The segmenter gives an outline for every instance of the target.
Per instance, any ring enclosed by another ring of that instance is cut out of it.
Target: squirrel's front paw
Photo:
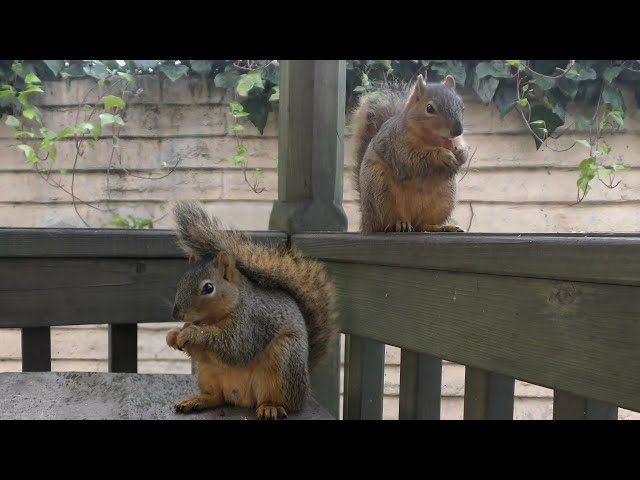
[[[193,339],[193,335],[195,332],[195,328],[189,325],[188,327],[181,329],[177,335],[176,342],[177,348],[180,350],[184,350],[185,345],[189,343]]]
[[[458,165],[460,166],[464,165],[467,161],[469,157],[469,151],[468,147],[457,147],[453,152],[455,158]]]
[[[168,346],[174,349],[178,349],[177,340],[177,338],[181,330],[181,327],[175,327],[168,331],[168,332],[166,336],[166,342]]]

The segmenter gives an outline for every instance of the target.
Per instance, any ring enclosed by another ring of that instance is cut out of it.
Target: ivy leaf
[[[584,69],[581,65],[577,64],[569,72],[566,76],[567,79],[579,81],[594,80],[598,77],[594,69],[589,67]]]
[[[172,82],[174,82],[186,74],[189,70],[187,66],[185,65],[164,64],[159,67],[159,70],[163,72]]]
[[[36,83],[41,83],[41,80],[33,73],[28,73],[25,78],[25,83],[29,84]]]
[[[150,68],[156,68],[161,60],[133,60],[134,64],[139,68],[144,70],[148,70]]]
[[[572,100],[574,99],[578,91],[578,83],[575,81],[567,79],[563,77],[557,81],[557,85],[560,91]]]
[[[564,120],[550,109],[542,105],[534,105],[531,110],[531,119],[535,121],[543,120],[546,127],[547,134],[550,135],[560,126],[564,124]],[[534,138],[538,150],[541,144],[539,140],[534,137]]]
[[[279,86],[274,86],[272,90],[273,90],[274,93],[269,97],[269,100],[270,102],[279,101]]]
[[[24,144],[19,144],[21,145],[17,145],[17,148],[21,150],[25,155],[28,163],[33,164],[37,163],[38,159],[35,153],[35,152],[31,146]]]
[[[64,69],[63,72],[66,75],[72,77],[84,77],[86,74],[82,65],[77,63],[74,63]]]
[[[103,63],[95,60],[93,64],[85,65],[83,68],[83,70],[87,75],[99,80],[106,79],[109,75],[109,71]]]
[[[225,71],[220,73],[215,76],[214,82],[215,86],[220,88],[231,89],[235,88],[241,75],[230,65],[225,68]]]
[[[606,81],[610,83],[611,82],[618,77],[622,70],[622,67],[618,66],[614,67],[609,67],[605,69],[603,73],[603,77]]]
[[[256,93],[254,89],[258,89],[262,90],[264,86],[260,71],[255,71],[250,73],[241,75],[236,88],[236,92],[240,95],[245,97],[249,96],[250,92]]]
[[[249,119],[256,127],[262,135],[266,124],[267,118],[271,107],[268,99],[261,95],[247,98],[242,104],[244,108],[244,111],[249,113]]]
[[[480,98],[484,103],[489,103],[493,99],[494,95],[500,81],[496,78],[490,77],[479,78],[476,74],[473,84],[473,88]]]
[[[490,61],[486,61],[480,62],[476,67],[475,72],[477,78],[482,79],[488,76],[500,78],[508,78],[512,76],[507,67],[507,65],[504,61],[500,60],[492,60]]]
[[[245,161],[245,157],[240,155],[233,155],[226,158],[231,163],[235,165],[243,165]]]
[[[54,76],[58,76],[61,70],[63,69],[64,65],[64,61],[62,60],[43,60],[43,62],[51,71],[54,75]]]
[[[115,115],[108,113],[103,113],[99,115],[99,117],[101,122],[101,126],[105,126],[111,124],[113,124],[124,125],[124,121],[122,119],[119,115]]]
[[[20,122],[18,119],[11,115],[8,115],[7,120],[6,118],[5,124],[10,127],[17,128],[20,126]]]
[[[621,171],[630,171],[631,169],[630,167],[623,165],[618,164],[614,164],[610,167],[616,172]]]
[[[213,66],[214,61],[210,60],[191,60],[191,68],[194,72],[198,74],[205,75],[209,74]]]
[[[17,137],[22,136],[27,136],[34,139],[35,135],[33,132],[28,131],[16,131],[13,135]]]
[[[515,81],[503,80],[500,83],[495,93],[494,100],[502,118],[503,117],[512,110],[513,110],[518,99],[516,90]]]
[[[618,88],[611,85],[605,85],[602,94],[602,98],[604,102],[609,105],[613,108],[618,108],[624,110],[625,106],[623,98]]]
[[[117,75],[121,77],[130,83],[135,84],[135,80],[133,76],[129,73],[125,72],[117,72]]]
[[[591,149],[591,145],[589,141],[582,139],[578,139],[580,140],[575,140],[577,144],[581,145],[590,150]]]
[[[437,73],[442,76],[450,75],[453,76],[457,84],[464,85],[466,81],[467,74],[465,64],[458,60],[450,60],[448,61],[435,61],[431,62],[430,68]]]
[[[269,65],[261,70],[261,76],[264,81],[268,81],[274,85],[278,85],[280,78],[279,72],[279,68],[273,64],[269,64]]]
[[[125,103],[123,99],[117,96],[111,95],[107,95],[104,99],[104,105],[106,110],[110,110],[112,108],[123,108],[125,107]]]
[[[536,84],[544,91],[549,90],[555,86],[557,80],[550,78],[548,78],[542,75],[532,72],[530,72],[531,77],[531,82]]]

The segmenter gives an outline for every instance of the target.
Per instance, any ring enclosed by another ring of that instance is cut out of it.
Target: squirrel
[[[184,351],[197,365],[197,377],[200,394],[176,401],[174,411],[185,413],[230,404],[247,408],[255,408],[258,419],[278,419],[287,417],[287,412],[301,411],[310,392],[310,372],[329,352],[337,333],[336,320],[337,315],[335,287],[320,262],[304,257],[297,249],[257,245],[241,232],[223,230],[217,218],[208,216],[199,201],[175,201],[173,206],[178,244],[189,257],[190,266],[179,281],[172,315],[174,320],[186,323],[167,332],[166,341],[171,348]]]
[[[389,232],[434,231],[463,232],[458,226],[444,225],[455,207],[456,187],[455,175],[468,159],[468,149],[462,137],[464,104],[460,96],[455,92],[455,79],[448,74],[442,83],[426,83],[426,76],[419,75],[412,89],[405,85],[391,85],[378,92],[361,97],[360,103],[354,115],[354,128],[356,168],[354,173],[355,187],[360,197],[361,227],[362,232]]]

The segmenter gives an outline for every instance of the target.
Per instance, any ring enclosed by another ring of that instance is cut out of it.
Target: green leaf
[[[145,70],[157,67],[160,60],[133,60],[134,64],[139,68]]]
[[[529,103],[528,99],[524,98],[522,98],[518,100],[514,103],[523,108],[528,107]]]
[[[259,71],[255,71],[248,74],[241,75],[239,79],[238,83],[236,87],[236,92],[240,95],[246,97],[250,95],[250,93],[257,93],[256,89],[257,90],[261,90],[265,87]]]
[[[611,166],[615,172],[622,171],[630,171],[631,169],[630,167],[618,164],[612,164]]]
[[[29,85],[28,87],[24,89],[21,93],[21,95],[33,93],[44,93],[44,91],[39,86],[33,85]]]
[[[180,65],[164,64],[159,67],[159,70],[163,72],[172,82],[174,82],[183,76],[188,73],[189,68],[185,65]]]
[[[99,115],[99,117],[101,122],[101,126],[112,124],[124,125],[124,122],[120,116],[107,113],[103,113]]]
[[[98,80],[106,79],[109,75],[109,71],[103,63],[98,61],[94,61],[94,63],[84,66],[83,70],[87,75],[92,77]]]
[[[585,159],[579,164],[578,169],[581,174],[586,176],[594,174],[596,168],[595,161],[595,157],[590,157]]]
[[[41,81],[34,73],[30,73],[26,75],[25,79],[25,83],[29,84],[36,83],[41,83]]]
[[[49,157],[51,160],[55,160],[57,157],[57,149],[55,144],[51,144],[49,150]]]
[[[17,148],[21,150],[25,155],[28,163],[33,164],[37,163],[38,159],[35,153],[35,152],[31,146],[24,144],[19,144],[21,145],[17,145]]]
[[[262,134],[264,130],[269,112],[271,108],[271,105],[268,99],[264,95],[248,97],[242,104],[245,112],[249,112],[249,119],[256,127],[260,132]]]
[[[244,126],[238,123],[235,124],[230,127],[231,132],[232,131],[242,131],[245,129]]]
[[[243,155],[245,152],[246,154],[247,148],[243,145],[238,145],[236,151],[236,155]]]
[[[358,93],[362,92],[366,92],[366,89],[362,86],[356,86],[353,90],[354,92],[358,92]]]
[[[618,77],[622,70],[622,67],[618,66],[614,67],[609,67],[605,69],[603,73],[603,77],[607,82],[611,82]]]
[[[605,166],[599,165],[597,168],[597,174],[598,178],[602,179],[606,179],[614,173],[614,171],[612,168]]]
[[[43,60],[42,62],[50,69],[53,74],[56,78],[64,66],[64,60]]]
[[[35,137],[35,133],[34,132],[26,131],[16,131],[14,134],[15,137],[23,136],[27,136],[31,138],[33,138]]]
[[[279,101],[279,86],[274,86],[272,90],[273,90],[274,93],[269,97],[269,101],[273,102],[275,101]]]
[[[63,73],[69,76],[74,77],[84,77],[86,74],[82,65],[77,63],[73,63],[75,64],[72,64],[68,67],[64,68]]]
[[[80,132],[78,133],[85,134],[90,134],[93,136],[94,140],[98,139],[101,133],[101,126],[99,123],[91,121],[82,122],[79,128]]]
[[[530,72],[531,78],[531,82],[537,85],[544,91],[549,90],[556,85],[556,80],[554,79],[543,76],[534,72]]]
[[[213,66],[214,61],[210,60],[191,60],[191,69],[196,73],[203,75],[209,74]]]
[[[565,77],[568,79],[577,81],[594,80],[597,78],[597,74],[593,68],[585,68],[577,63]]]
[[[497,78],[489,77],[479,78],[476,74],[473,84],[473,88],[480,98],[484,103],[489,103],[493,98],[499,83],[499,81]]]
[[[557,81],[557,85],[560,91],[572,100],[574,99],[578,91],[578,83],[575,81],[567,79],[563,77]]]
[[[57,135],[56,132],[55,132],[48,128],[44,126],[40,128],[40,132],[42,136],[46,139],[51,140],[55,139]]]
[[[230,65],[225,68],[225,72],[218,73],[214,79],[214,83],[216,87],[230,89],[236,88],[240,75],[234,68],[234,67]]]
[[[279,69],[276,65],[270,64],[262,70],[261,78],[266,82],[267,81],[274,85],[278,85],[280,80]]]
[[[453,76],[457,84],[463,86],[465,83],[467,74],[465,64],[458,60],[449,60],[445,61],[432,61],[429,68],[444,77],[447,75]]]
[[[546,126],[547,134],[550,135],[554,133],[556,129],[564,124],[563,118],[561,118],[553,111],[542,105],[534,105],[531,110],[531,118],[535,120],[543,120]],[[539,148],[539,141],[535,138],[537,148]]]
[[[226,158],[231,163],[235,165],[243,165],[245,161],[245,157],[243,156],[233,155]]]
[[[7,120],[6,118],[5,124],[10,127],[16,128],[20,127],[20,122],[18,119],[11,115],[8,115]]]
[[[577,115],[575,125],[576,129],[582,131],[590,129],[592,125],[592,120],[585,117],[581,115]]]
[[[577,144],[578,144],[590,150],[591,149],[591,145],[589,141],[582,139],[578,139],[580,140],[575,140]]]
[[[106,110],[110,110],[112,108],[123,108],[125,107],[125,103],[123,99],[117,96],[111,95],[107,95],[104,99],[104,105]]]
[[[66,127],[68,128],[64,128],[61,132],[57,134],[56,139],[57,140],[58,140],[74,135],[81,133],[80,129],[71,127]]]
[[[602,99],[604,103],[610,105],[614,108],[625,110],[624,100],[618,88],[611,85],[605,85],[602,94]]]
[[[610,153],[611,149],[609,145],[605,142],[604,141],[599,145],[598,150],[598,151],[605,155]]]
[[[481,79],[487,77],[508,78],[512,76],[507,67],[506,63],[501,60],[492,60],[490,61],[485,61],[481,62],[476,66],[475,70],[476,78]]]

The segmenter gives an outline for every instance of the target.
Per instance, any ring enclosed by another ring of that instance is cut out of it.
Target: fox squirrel
[[[442,83],[427,83],[420,74],[411,90],[406,86],[393,85],[376,94],[364,96],[354,116],[356,149],[355,187],[360,196],[361,228],[363,232],[404,231],[464,231],[456,226],[444,225],[455,207],[456,185],[455,175],[468,158],[468,150],[462,137],[464,105],[461,98],[455,91],[455,79],[447,75]]]
[[[173,213],[176,220],[178,243],[190,258],[190,266],[178,283],[172,319],[186,323],[169,331],[166,337],[167,344],[172,348],[185,351],[197,364],[200,394],[177,401],[174,405],[175,411],[184,413],[218,406],[226,403],[248,408],[255,408],[259,419],[285,418],[288,412],[301,411],[310,390],[309,372],[328,352],[337,333],[336,318],[335,289],[321,263],[304,257],[298,250],[258,246],[242,233],[222,230],[216,217],[209,217],[199,202],[179,201],[174,203]]]

